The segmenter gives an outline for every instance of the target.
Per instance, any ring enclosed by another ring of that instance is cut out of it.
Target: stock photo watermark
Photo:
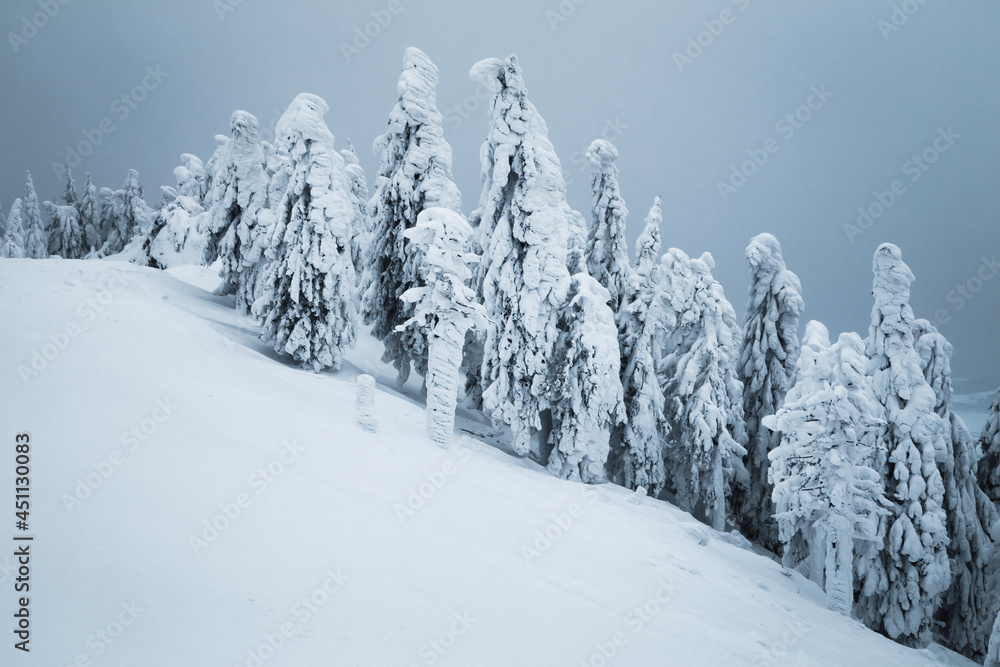
[[[8,32],[8,40],[15,54],[19,53],[20,49],[27,44],[56,17],[64,6],[69,4],[71,0],[39,0],[37,6],[40,10],[22,17],[20,28],[17,32]]]

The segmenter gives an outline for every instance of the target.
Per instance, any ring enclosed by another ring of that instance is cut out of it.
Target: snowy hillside
[[[422,404],[383,382],[395,373],[376,362],[382,347],[363,336],[341,372],[314,374],[294,368],[256,340],[257,326],[234,311],[232,299],[210,295],[218,279],[207,269],[188,267],[169,273],[119,263],[52,260],[7,260],[0,264],[0,309],[7,324],[0,352],[4,437],[31,428],[33,451],[33,640],[31,657],[5,655],[3,664],[30,665],[378,667],[425,665],[547,667],[557,665],[974,665],[943,649],[909,650],[825,608],[822,590],[663,502],[636,499],[622,487],[565,482],[476,438],[462,436],[447,452],[424,437]],[[361,371],[377,376],[378,433],[368,434],[355,424],[355,379]],[[0,558],[3,589],[9,591],[14,559]],[[12,474],[0,478],[0,498],[12,498]],[[488,426],[459,421],[462,429],[489,434]],[[2,469],[9,472],[13,455],[6,445]]]

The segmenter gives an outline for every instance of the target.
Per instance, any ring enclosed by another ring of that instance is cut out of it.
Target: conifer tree
[[[23,257],[33,259],[39,259],[48,257],[48,241],[40,210],[37,196],[30,173],[28,171],[25,192],[22,208],[22,221],[24,232]]]
[[[288,188],[277,210],[278,218],[265,245],[270,255],[262,280],[261,296],[254,302],[253,313],[263,320],[262,339],[273,344],[275,351],[291,356],[305,367],[318,371],[329,367],[340,368],[345,350],[354,345],[356,333],[356,311],[351,297],[355,276],[350,256],[350,242],[354,212],[344,160],[334,147],[334,138],[323,119],[330,108],[321,97],[304,93],[295,98],[277,125],[278,149],[288,156],[291,175]]]
[[[66,259],[77,259],[83,256],[86,252],[84,236],[79,220],[79,214],[75,206],[58,206],[49,201],[45,201],[44,206],[51,220],[47,230],[48,240],[48,254]]]
[[[423,286],[417,267],[422,263],[417,244],[405,245],[404,233],[415,226],[420,212],[426,208],[440,207],[459,212],[461,208],[460,194],[451,174],[452,151],[443,134],[443,118],[436,105],[437,68],[424,53],[414,47],[405,51],[402,72],[397,86],[398,100],[390,113],[388,130],[375,141],[374,150],[380,158],[380,167],[376,179],[376,189],[369,208],[373,235],[362,280],[362,312],[365,323],[372,325],[372,335],[384,344],[383,362],[394,364],[401,382],[405,382],[412,367],[423,376],[426,372],[428,331],[422,327],[409,327],[399,330],[399,325],[413,316],[413,306],[400,298],[409,289]]]
[[[24,241],[22,225],[22,200],[19,198],[14,200],[12,207],[6,221],[6,227],[4,235],[0,244],[0,257],[7,258],[22,258],[24,255],[23,251]]]
[[[745,494],[740,491],[734,500],[734,512],[739,518],[742,532],[748,538],[773,551],[778,547],[777,527],[773,519],[772,487],[768,480],[769,461],[768,454],[779,444],[781,434],[761,426],[762,418],[776,413],[791,386],[799,353],[798,326],[804,307],[799,278],[786,268],[779,242],[770,234],[762,234],[752,239],[745,252],[751,272],[751,282],[743,329],[742,344],[738,367],[738,376],[743,385],[743,406],[749,443],[746,463],[749,479]]]
[[[632,275],[625,235],[628,212],[620,191],[618,163],[618,151],[614,145],[602,139],[593,141],[585,154],[591,164],[593,173],[592,184],[593,197],[592,218],[589,229],[586,250],[587,267],[590,274],[610,292],[612,310],[617,313],[628,296]]]
[[[978,465],[978,483],[989,498],[996,504],[1000,504],[1000,389],[998,389],[990,405],[986,424],[984,426],[979,442],[982,457]]]
[[[103,242],[100,233],[100,225],[101,213],[97,190],[92,181],[91,175],[88,171],[83,196],[79,203],[80,224],[84,237],[84,247],[87,253],[99,250]]]

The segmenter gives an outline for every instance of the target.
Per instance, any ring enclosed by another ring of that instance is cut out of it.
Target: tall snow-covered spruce
[[[330,108],[321,97],[304,93],[295,98],[277,124],[278,149],[288,155],[290,166],[290,182],[277,211],[278,215],[267,242],[269,262],[262,280],[261,296],[254,302],[253,313],[263,319],[261,338],[273,344],[275,351],[288,355],[315,371],[330,367],[339,368],[344,350],[354,345],[356,333],[356,312],[352,297],[355,275],[350,253],[351,225],[354,214],[344,160],[334,147],[334,138],[323,119]]]
[[[609,454],[611,428],[624,421],[624,406],[620,379],[620,356],[614,314],[608,304],[611,298],[609,291],[584,271],[572,276],[566,304],[560,311],[558,324],[560,332],[552,365],[552,428],[550,436],[551,449],[547,465],[550,473],[563,478],[598,484],[605,479],[605,467]]]
[[[268,233],[274,222],[274,213],[266,206],[269,181],[265,172],[265,158],[259,135],[257,118],[246,111],[234,111],[230,123],[232,136],[223,147],[217,158],[212,184],[210,220],[209,227],[212,237],[208,244],[217,248],[221,262],[220,274],[222,278],[221,294],[235,294],[237,311],[248,314],[255,299],[261,266],[262,250],[261,244],[268,240]]]
[[[709,252],[696,259],[689,259],[681,250],[671,249],[664,258],[667,289],[675,321],[666,341],[667,354],[660,369],[665,395],[665,416],[671,427],[665,447],[668,486],[680,507],[706,521],[717,530],[724,531],[730,514],[729,504],[734,488],[746,484],[746,470],[741,460],[745,455],[746,435],[742,407],[742,386],[736,375],[739,330],[734,310],[724,295],[722,287],[710,273],[715,263]]]
[[[439,207],[461,212],[460,192],[452,179],[451,167],[452,159],[451,148],[444,138],[441,113],[437,110],[435,92],[438,81],[438,69],[422,51],[409,47],[404,54],[403,69],[397,86],[398,100],[390,113],[388,131],[375,140],[374,149],[381,161],[376,181],[376,190],[369,206],[373,236],[362,282],[363,296],[361,308],[365,323],[372,325],[372,334],[384,344],[383,361],[394,364],[401,382],[406,380],[413,365],[420,375],[426,372],[428,330],[424,327],[408,327],[399,331],[398,326],[412,317],[414,307],[400,298],[408,289],[423,286],[418,269],[422,261],[418,244],[405,245],[404,232],[416,226],[419,214],[426,208]]]
[[[628,211],[620,191],[617,148],[608,141],[599,138],[591,144],[585,155],[591,164],[593,173],[592,184],[593,198],[592,217],[588,233],[586,252],[587,267],[590,274],[609,291],[612,310],[617,313],[621,308],[623,301],[629,296],[632,269],[629,263],[627,244],[625,236]]]
[[[22,200],[19,198],[14,200],[6,220],[6,227],[0,248],[0,257],[5,258],[20,258],[24,257],[24,238],[22,226]]]
[[[48,237],[48,253],[52,256],[56,256],[66,259],[77,259],[83,257],[86,252],[83,230],[79,221],[79,213],[76,207],[71,205],[57,205],[47,200],[43,204],[50,218],[50,222],[47,233]]]
[[[475,274],[489,318],[481,371],[484,409],[494,421],[512,427],[512,445],[516,455],[528,455],[533,434],[542,428],[542,416],[549,408],[548,382],[549,366],[559,333],[557,323],[560,310],[565,302],[570,281],[567,265],[568,234],[575,217],[566,200],[565,181],[543,120],[529,100],[516,57],[512,55],[505,60],[489,59],[477,63],[469,73],[474,81],[482,83],[491,95],[489,133],[481,152],[484,185],[478,210],[472,216],[478,224],[476,244],[483,257]]]
[[[478,263],[478,256],[465,251],[472,230],[463,216],[450,209],[436,207],[424,209],[419,215],[416,226],[403,232],[407,242],[416,246],[421,263],[418,270],[425,285],[409,289],[400,296],[405,302],[413,304],[414,316],[399,327],[422,326],[428,331],[427,399],[427,432],[433,440],[442,444],[449,442],[453,434],[455,413],[460,383],[460,368],[466,333],[470,328],[483,328],[485,324],[485,309],[476,300],[476,294],[467,284],[473,275],[469,266]]]
[[[924,376],[920,358],[914,346],[914,316],[909,304],[910,286],[915,277],[903,261],[900,249],[890,243],[878,247],[873,260],[874,277],[872,323],[867,347],[874,392],[881,409],[879,417],[885,422],[876,439],[877,470],[882,476],[891,511],[884,525],[885,546],[876,559],[859,570],[860,593],[855,611],[866,625],[903,644],[922,647],[929,645],[934,618],[951,578],[947,549],[949,544],[942,478],[937,466],[937,452],[945,450],[945,426],[935,410],[936,396]]]
[[[938,615],[949,647],[977,660],[986,655],[992,623],[1000,605],[990,584],[991,573],[997,570],[995,563],[996,546],[991,535],[1000,530],[1000,518],[995,507],[978,485],[976,475],[979,458],[977,443],[962,418],[952,411],[951,358],[953,347],[927,320],[917,320],[914,327],[915,347],[922,360],[925,378],[935,393],[936,403],[935,410],[945,425],[945,448],[937,450],[937,462],[944,486],[945,509],[947,514],[949,545],[948,553],[952,568],[952,580]]]
[[[87,253],[99,250],[103,242],[100,233],[100,218],[101,214],[97,188],[92,181],[91,175],[88,171],[83,196],[78,205],[80,225],[84,235],[84,243]]]
[[[668,429],[663,412],[664,398],[656,374],[658,354],[656,343],[662,331],[671,327],[662,292],[662,270],[658,264],[660,245],[661,204],[658,196],[646,219],[645,229],[638,239],[636,266],[627,298],[617,316],[622,366],[620,375],[626,414],[625,422],[613,430],[608,468],[610,479],[631,489],[645,488],[651,496],[657,497],[664,487],[663,442]]]
[[[781,406],[793,380],[799,352],[798,325],[804,306],[799,278],[786,268],[780,245],[774,236],[765,233],[754,237],[745,250],[751,273],[751,282],[743,329],[743,335],[737,375],[743,384],[743,406],[749,443],[746,465],[749,478],[748,486],[736,494],[733,510],[739,521],[744,536],[775,552],[779,544],[775,522],[772,517],[772,487],[768,480],[769,454],[780,442],[780,431],[772,431],[760,425],[763,418],[774,414]]]
[[[25,189],[25,197],[22,204],[22,219],[24,235],[23,257],[33,259],[39,259],[48,257],[48,241],[40,210],[39,203],[30,172],[28,172]]]
[[[864,341],[856,334],[843,334],[832,346],[825,326],[815,321],[808,323],[795,383],[775,415],[763,415],[760,426],[782,433],[780,444],[770,452],[769,478],[773,484],[779,540],[783,546],[783,564],[789,568],[801,568],[808,577],[825,587],[829,608],[849,616],[854,602],[854,542],[858,539],[874,543],[878,541],[878,520],[886,503],[880,475],[870,467],[870,450],[877,421],[877,406],[867,373]]]

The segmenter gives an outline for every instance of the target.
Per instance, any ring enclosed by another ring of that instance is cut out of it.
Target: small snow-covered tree
[[[945,426],[935,410],[936,398],[923,373],[920,358],[914,347],[914,317],[908,301],[913,274],[903,261],[900,249],[889,243],[878,247],[873,260],[875,302],[867,348],[875,396],[882,409],[879,416],[885,423],[877,437],[877,462],[891,510],[885,525],[885,547],[878,556],[879,562],[859,571],[862,588],[856,609],[860,618],[872,628],[901,643],[913,646],[925,646],[930,642],[933,618],[952,579],[947,550],[949,542],[944,504],[944,488],[937,464],[937,451],[945,449]]]
[[[110,246],[109,242],[120,226],[121,208],[121,191],[117,191],[110,188],[101,188],[97,191],[100,204],[100,214],[99,231],[102,241],[101,249],[99,251],[100,256],[106,255]]]
[[[97,190],[92,181],[91,175],[88,171],[83,196],[78,205],[80,225],[84,236],[84,246],[87,253],[97,251],[102,245],[103,241],[100,234],[100,223],[101,213]]]
[[[381,158],[375,192],[368,209],[374,234],[369,251],[362,280],[363,295],[361,309],[366,324],[372,325],[372,335],[384,344],[383,362],[394,364],[402,383],[408,378],[412,364],[422,376],[426,371],[427,355],[427,331],[422,326],[397,328],[412,317],[414,307],[400,298],[409,289],[422,286],[418,269],[422,261],[419,255],[409,254],[420,246],[404,244],[405,230],[415,227],[420,212],[426,208],[441,207],[460,212],[460,193],[452,178],[452,151],[444,137],[441,114],[436,107],[437,68],[425,54],[416,48],[408,48],[405,53],[402,72],[397,86],[398,100],[390,113],[388,131],[375,140],[374,151]]]
[[[663,413],[664,397],[655,371],[658,357],[656,342],[661,332],[673,326],[672,315],[664,307],[662,271],[657,262],[660,246],[660,205],[658,197],[646,220],[646,225],[637,245],[637,264],[628,298],[617,315],[622,362],[621,375],[626,418],[612,433],[608,470],[610,479],[631,489],[645,488],[651,496],[657,497],[664,487],[663,443],[668,427]]]
[[[174,170],[174,176],[177,182],[177,195],[194,198],[202,207],[207,194],[206,175],[206,169],[201,159],[191,153],[182,153],[180,159],[182,164]]]
[[[796,380],[776,415],[763,415],[761,426],[782,433],[781,443],[768,454],[780,543],[784,545],[783,563],[788,568],[804,567],[805,574],[825,588],[829,608],[849,616],[854,602],[853,576],[855,539],[878,542],[878,518],[886,504],[880,475],[869,467],[871,440],[868,436],[879,422],[874,416],[878,410],[868,377],[864,343],[857,334],[844,334],[831,346],[827,329],[816,321],[808,323]]]
[[[667,353],[658,372],[664,384],[666,418],[671,427],[665,447],[665,459],[668,483],[680,507],[707,521],[715,530],[724,531],[729,514],[728,503],[734,487],[746,484],[746,472],[742,460],[745,455],[746,436],[742,410],[742,386],[736,375],[739,330],[734,310],[724,295],[722,287],[710,274],[715,262],[709,252],[696,259],[689,259],[681,250],[671,249],[664,258],[668,284],[668,297],[672,305],[675,322],[666,342]]]
[[[411,288],[401,295],[402,300],[413,304],[414,317],[399,327],[420,326],[428,330],[427,403],[427,431],[430,438],[439,443],[447,443],[453,435],[459,385],[462,350],[468,329],[485,327],[485,310],[476,300],[475,292],[466,284],[473,277],[469,266],[478,262],[478,256],[465,252],[472,230],[464,216],[450,209],[432,206],[420,212],[416,226],[405,230],[404,236],[408,243],[418,246],[421,263],[419,270],[424,286]]]
[[[987,496],[978,486],[976,477],[979,455],[977,444],[961,417],[952,411],[951,358],[953,347],[926,319],[914,322],[915,348],[921,359],[926,380],[934,391],[936,399],[935,410],[945,425],[944,449],[937,450],[937,462],[944,487],[945,508],[947,515],[952,580],[938,615],[949,647],[973,659],[981,659],[986,653],[993,619],[1000,605],[989,585],[996,547],[990,536],[994,531],[1000,531],[1000,517]]]
[[[50,218],[50,223],[47,231],[48,239],[48,255],[53,256],[58,256],[64,259],[78,259],[86,253],[85,241],[82,228],[79,222],[79,213],[74,205],[59,206],[49,201],[44,201],[44,206]]]
[[[797,276],[786,268],[780,245],[774,236],[765,233],[754,237],[745,251],[751,273],[751,282],[743,329],[742,343],[737,373],[743,385],[743,406],[749,443],[746,463],[749,481],[744,493],[739,491],[734,499],[734,513],[739,518],[742,534],[774,552],[778,546],[777,527],[773,519],[772,487],[768,480],[769,461],[768,455],[780,442],[781,431],[772,431],[760,425],[763,418],[776,413],[792,384],[799,352],[798,327],[804,304],[801,294],[801,284]]]
[[[519,456],[528,455],[533,434],[542,428],[541,414],[549,409],[547,390],[550,363],[558,336],[557,317],[565,302],[570,280],[567,265],[567,239],[575,215],[567,203],[565,183],[558,158],[547,136],[547,126],[529,100],[515,55],[504,61],[489,59],[476,64],[469,73],[473,80],[482,83],[490,95],[490,130],[481,152],[484,185],[478,210],[472,216],[478,224],[476,247],[482,250],[482,259],[475,275],[489,318],[481,371],[484,409],[496,423],[501,422],[512,427],[512,447]]]
[[[614,315],[608,304],[610,297],[609,291],[584,271],[572,277],[565,306],[560,311],[558,324],[560,331],[552,366],[552,429],[550,435],[551,450],[548,460],[548,471],[555,476],[595,484],[603,481],[610,447],[610,430],[625,419],[622,387],[619,379],[620,357]]]
[[[138,173],[135,169],[130,169],[124,183],[123,188],[115,193],[113,208],[108,220],[111,224],[106,242],[101,252],[105,256],[121,253],[139,234],[146,238],[152,226],[154,211],[146,204]]]
[[[355,276],[350,256],[351,225],[354,214],[344,160],[334,147],[334,138],[323,119],[330,108],[321,97],[304,93],[295,98],[277,124],[278,148],[289,156],[291,171],[289,186],[277,210],[278,217],[266,244],[270,260],[262,277],[262,290],[253,307],[254,314],[263,319],[261,338],[273,344],[275,351],[286,354],[316,371],[329,367],[340,368],[344,350],[354,345],[356,333],[356,311],[351,297]]]
[[[63,204],[69,206],[76,206],[78,202],[78,198],[75,181],[72,175],[70,168],[66,167],[66,180],[65,189],[63,197]]]
[[[629,263],[627,243],[625,235],[628,212],[620,191],[617,148],[607,140],[598,139],[591,144],[585,155],[591,164],[593,174],[592,183],[593,201],[591,222],[586,247],[586,260],[589,273],[610,292],[612,310],[617,313],[629,295],[632,269]]]
[[[231,120],[232,136],[217,157],[213,179],[209,229],[213,239],[208,243],[217,247],[222,263],[220,274],[223,280],[218,293],[236,295],[236,308],[242,314],[248,313],[255,299],[261,266],[262,244],[267,242],[275,216],[267,206],[268,178],[265,172],[265,159],[259,135],[257,118],[246,111],[234,111]]]
[[[24,236],[23,257],[33,259],[39,259],[48,257],[48,242],[36,192],[33,183],[30,172],[28,172],[22,209]]]
[[[6,220],[6,227],[4,235],[0,244],[0,257],[5,258],[21,258],[24,256],[23,249],[24,242],[22,224],[22,200],[19,198],[14,200],[8,216]]]
[[[352,260],[359,273],[367,260],[368,252],[372,239],[372,232],[367,210],[369,199],[369,193],[366,175],[356,155],[353,145],[349,140],[347,148],[340,150],[341,154],[345,161],[346,169],[351,185],[351,194],[355,209],[355,215],[352,227],[354,231],[351,241]]]
[[[978,483],[990,499],[996,504],[1000,504],[1000,389],[998,389],[990,405],[987,420],[979,440],[982,456],[978,466]]]

